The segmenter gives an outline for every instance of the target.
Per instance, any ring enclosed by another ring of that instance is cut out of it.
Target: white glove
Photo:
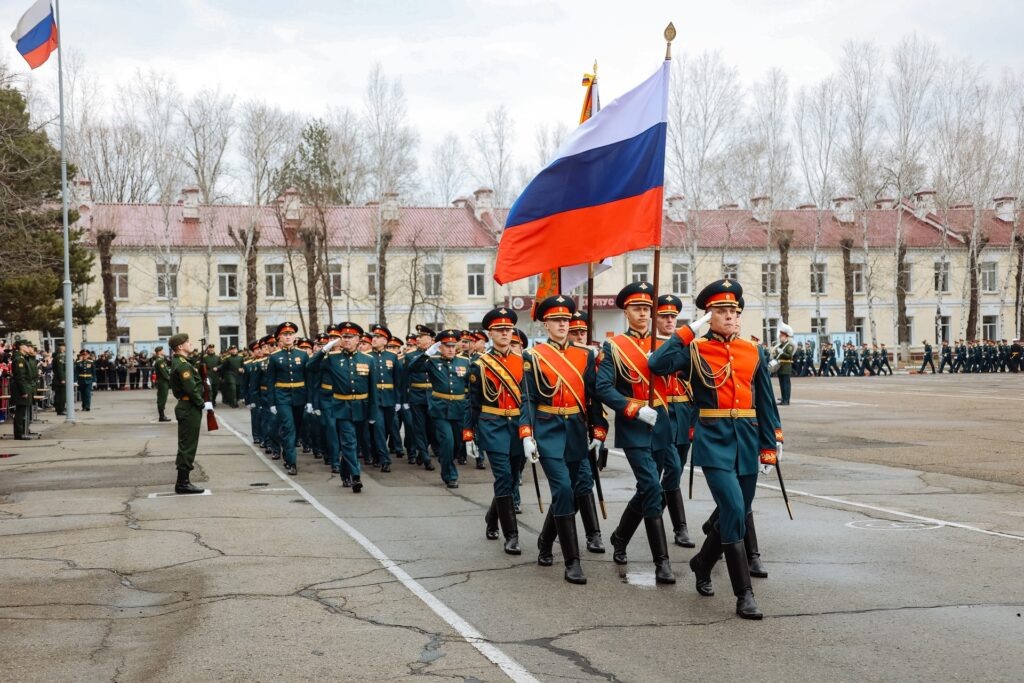
[[[709,310],[704,316],[688,324],[688,326],[695,335],[699,334],[700,331],[703,326],[709,323],[712,314]]]
[[[213,407],[212,402],[208,401],[204,403],[203,408],[204,411],[212,411]]]
[[[760,473],[766,475],[770,474],[775,466],[766,464],[759,465]]]
[[[274,405],[273,405],[269,407],[271,414],[276,415],[277,413],[277,407]]]
[[[322,412],[320,409],[316,409],[313,413],[317,416],[321,416]]]
[[[370,420],[367,422],[371,425],[374,425],[376,422],[376,420]]]
[[[478,457],[478,448],[475,442],[471,441],[466,442],[466,452],[468,457],[475,459]]]
[[[313,413],[313,407],[311,403],[306,403],[305,408],[306,413],[311,414]]]
[[[404,403],[406,404],[402,404],[402,409],[407,410],[411,409],[408,403]]]
[[[402,409],[402,404],[398,403],[396,403],[395,409],[396,413],[401,411]]]
[[[603,447],[604,443],[602,440],[595,438],[590,441],[588,450],[592,451],[599,452],[602,447]]]
[[[254,404],[247,404],[247,406],[246,407],[251,410],[256,408],[256,405]]]
[[[341,339],[336,337],[331,339],[328,343],[323,346],[321,350],[325,353],[329,352]]]
[[[636,418],[652,427],[655,426],[658,416],[657,410],[648,406],[644,406],[639,409]]]
[[[441,342],[435,342],[425,352],[428,357],[432,357],[437,356],[440,350]]]
[[[530,463],[535,463],[539,461],[539,453],[536,441],[531,435],[527,437],[524,437],[522,441],[524,449],[524,453]]]

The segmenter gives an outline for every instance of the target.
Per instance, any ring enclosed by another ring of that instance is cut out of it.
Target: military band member
[[[494,478],[492,503],[486,516],[485,536],[491,540],[497,540],[499,523],[505,539],[504,552],[514,555],[521,554],[515,515],[513,494],[524,457],[522,443],[518,435],[522,398],[523,358],[511,352],[512,333],[517,320],[516,312],[503,307],[490,310],[483,318],[483,325],[487,330],[492,343],[491,351],[483,353],[474,361],[470,377],[470,394],[471,408],[470,425],[477,448],[487,454]]]
[[[780,323],[778,330],[779,341],[772,353],[772,361],[776,368],[776,372],[779,382],[781,398],[779,405],[789,405],[791,397],[791,377],[795,350],[792,342],[793,328],[785,323]]]
[[[666,377],[667,389],[668,412],[674,427],[675,441],[674,458],[665,466],[661,481],[664,494],[664,504],[668,511],[672,525],[675,545],[691,549],[696,546],[689,536],[681,484],[683,469],[686,463],[689,448],[692,417],[689,386],[677,373]],[[656,325],[660,343],[668,339],[676,331],[676,322],[682,310],[682,302],[680,298],[671,294],[659,296],[656,314]]]
[[[513,336],[511,344],[512,352],[522,355],[525,349],[529,348],[529,340],[525,332],[519,328],[515,328],[513,332]]]
[[[193,350],[188,334],[180,333],[169,338],[168,344],[173,354],[169,384],[171,392],[178,401],[175,407],[175,413],[178,424],[178,445],[176,459],[177,479],[175,487],[175,494],[201,494],[205,489],[194,486],[190,481],[190,473],[194,466],[203,411],[213,410],[212,402],[203,401],[202,381],[198,375],[198,370],[186,359]]]
[[[621,290],[616,299],[616,306],[623,310],[628,330],[606,341],[602,350],[597,373],[597,390],[601,402],[615,412],[615,445],[623,449],[637,482],[637,490],[625,509],[617,527],[611,536],[613,559],[617,564],[627,564],[626,548],[638,526],[643,520],[655,566],[655,582],[665,584],[675,583],[668,552],[662,515],[664,495],[660,480],[667,463],[671,470],[678,461],[675,445],[674,425],[669,415],[667,405],[668,383],[667,378],[649,373],[647,357],[651,350],[651,318],[653,303],[653,286],[646,281],[632,282]],[[653,405],[648,399],[653,391]]]
[[[411,415],[413,443],[408,460],[409,464],[422,464],[428,472],[436,469],[431,461],[431,453],[429,447],[433,441],[433,435],[428,435],[431,428],[428,407],[432,384],[425,367],[414,370],[412,366],[417,359],[424,355],[434,342],[434,330],[423,325],[416,325],[416,348],[405,355],[405,398],[402,409]]]
[[[154,357],[153,364],[156,377],[158,420],[160,422],[167,422],[172,421],[165,415],[167,399],[170,385],[170,365],[165,357],[163,346],[157,346],[154,350]]]
[[[548,335],[548,341],[523,351],[523,407],[519,423],[519,436],[522,440],[525,456],[532,462],[541,462],[551,491],[551,502],[538,539],[538,564],[549,567],[553,562],[553,544],[557,533],[563,555],[566,582],[584,585],[587,580],[581,568],[575,519],[576,497],[573,483],[584,479],[581,470],[589,471],[588,450],[601,448],[607,435],[607,423],[596,395],[596,372],[594,356],[586,349],[572,344],[568,338],[569,321],[576,307],[569,297],[559,295],[542,300],[535,308],[534,319],[543,323]],[[517,328],[520,344],[526,345],[526,337]]]
[[[265,378],[267,389],[269,393],[269,412],[277,419],[277,429],[286,472],[293,476],[297,474],[297,464],[296,445],[307,396],[306,392],[305,373],[306,354],[295,347],[297,325],[291,322],[284,322],[277,326],[276,335],[279,348],[270,354],[267,363]]]
[[[371,351],[372,367],[376,389],[376,395],[382,419],[376,421],[371,434],[376,459],[380,464],[380,472],[385,473],[391,472],[391,461],[388,441],[401,444],[397,434],[397,424],[395,420],[396,407],[404,379],[403,367],[397,355],[386,348],[392,334],[385,326],[376,325],[371,328]]]
[[[705,287],[696,298],[696,305],[707,312],[704,317],[680,329],[670,340],[651,355],[649,365],[655,373],[681,372],[684,377],[690,377],[697,414],[692,448],[694,465],[700,465],[719,511],[719,520],[712,526],[700,551],[690,561],[700,595],[712,595],[711,570],[722,552],[725,556],[734,593],[737,598],[736,611],[742,618],[761,619],[762,614],[754,599],[744,541],[746,521],[755,492],[759,459],[767,465],[777,462],[777,442],[781,436],[770,376],[760,350],[738,337],[737,304],[743,293],[740,284],[731,280],[719,280]],[[710,321],[710,331],[700,338],[696,334]]]
[[[89,352],[83,348],[80,352],[78,361],[75,364],[75,374],[78,386],[83,411],[91,411],[91,401],[94,383],[95,383],[94,370],[94,361],[90,359]]]

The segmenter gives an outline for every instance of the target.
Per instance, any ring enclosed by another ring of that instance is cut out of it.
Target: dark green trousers
[[[203,412],[201,407],[193,405],[190,401],[179,400],[175,408],[178,430],[178,446],[176,458],[176,468],[180,470],[191,471],[197,451],[201,422]]]
[[[54,395],[53,402],[55,410],[59,413],[65,412],[66,402],[66,385],[63,383],[59,384],[54,384],[53,389]]]
[[[237,407],[237,382],[229,380],[224,380],[221,384],[221,393],[223,401],[231,407]]]
[[[161,418],[165,416],[166,405],[168,396],[169,384],[168,382],[158,380],[157,385],[157,402],[158,414]]]
[[[13,430],[15,439],[26,435],[28,431],[29,409],[28,405],[19,404],[15,406],[14,415],[14,421]]]

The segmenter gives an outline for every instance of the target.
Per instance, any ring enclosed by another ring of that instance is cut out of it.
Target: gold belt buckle
[[[734,409],[730,409],[730,413],[729,413],[731,418],[737,418],[739,414],[739,409],[733,408]]]

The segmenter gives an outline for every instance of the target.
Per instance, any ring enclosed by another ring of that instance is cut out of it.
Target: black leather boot
[[[641,514],[637,512],[627,505],[620,520],[618,527],[613,532],[610,539],[613,546],[613,560],[616,564],[623,565],[627,564],[628,560],[626,550],[628,544],[643,518]]]
[[[565,569],[564,577],[567,582],[579,585],[587,584],[587,580],[583,573],[579,557],[579,550],[575,518],[575,514],[555,517],[554,520],[563,554]]]
[[[553,544],[556,534],[556,529],[554,519],[549,508],[548,512],[546,516],[537,542],[538,548],[538,564],[542,566],[551,566],[553,563]]]
[[[760,560],[760,556],[752,511],[747,514],[745,525],[746,531],[744,541],[750,574],[752,577],[761,578],[767,578],[768,574],[766,569]]]
[[[685,514],[683,495],[680,489],[664,490],[664,499],[672,524],[674,536],[674,543],[678,546],[688,548],[694,548],[695,544],[689,537]]]
[[[357,494],[360,493],[363,487],[360,476],[353,476],[352,480],[352,484],[351,488],[352,492]]]
[[[190,482],[189,471],[180,469],[177,472],[177,479],[174,491],[177,494],[200,494],[206,490],[195,486]]]
[[[719,511],[717,506],[712,512],[708,519],[702,525],[702,530],[706,536],[709,534],[711,529],[717,521],[719,516]]]
[[[737,598],[736,612],[740,617],[746,619],[759,620],[764,617],[755,600],[752,592],[749,569],[747,563],[746,549],[742,540],[731,544],[723,544],[722,547],[726,560],[734,594]]]
[[[655,566],[655,576],[657,584],[675,584],[676,580],[672,570],[668,554],[667,541],[662,517],[644,518],[648,540]]]
[[[495,498],[496,504],[496,515],[500,523],[504,538],[504,550],[507,554],[514,555],[521,555],[521,550],[519,543],[518,528],[513,505],[512,496],[504,496]]]
[[[486,526],[485,535],[488,540],[497,540],[499,535],[498,520],[498,516],[496,498],[492,498],[491,504],[485,516],[485,520]]]
[[[576,497],[576,505],[582,521],[585,532],[586,540],[586,547],[588,552],[600,554],[605,553],[605,548],[602,541],[594,493]]]
[[[689,565],[695,576],[697,592],[703,596],[714,596],[714,591],[711,576],[711,572],[721,552],[720,534],[716,526],[711,526],[699,552],[690,559]]]

